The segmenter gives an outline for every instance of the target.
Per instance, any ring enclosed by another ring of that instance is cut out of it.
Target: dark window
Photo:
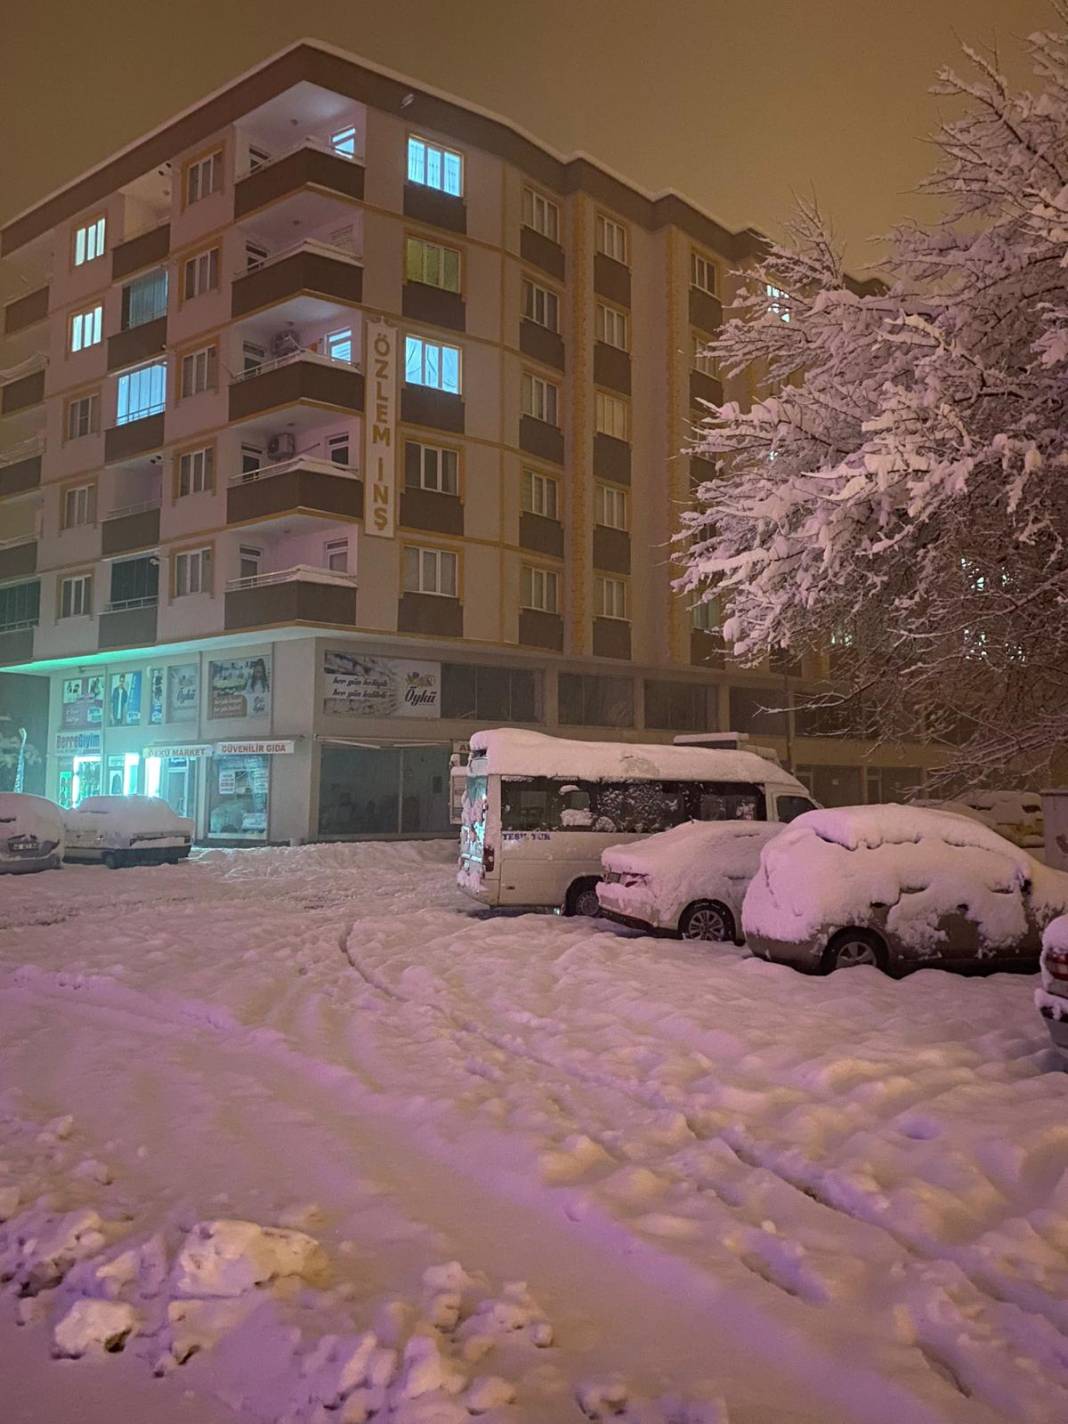
[[[344,746],[323,746],[321,759],[319,805],[319,834],[332,836],[418,834],[447,832],[449,825],[449,750],[447,746],[365,748]]]
[[[777,812],[778,820],[783,823],[788,823],[803,813],[816,809],[815,805],[809,798],[799,795],[778,795],[777,800]]]
[[[735,731],[783,737],[787,735],[786,713],[783,709],[786,694],[773,688],[747,688],[731,687],[730,692],[730,728]]]
[[[577,725],[630,727],[634,725],[633,683],[630,679],[591,675],[561,673],[559,677],[559,722],[564,725]]]
[[[702,685],[683,682],[668,682],[645,680],[645,727],[664,730],[701,731],[708,730],[712,727],[708,714],[708,689]]]
[[[159,570],[158,560],[153,559],[136,559],[113,564],[111,574],[111,603],[118,603],[158,596]]]
[[[535,777],[501,781],[501,825],[503,830],[563,830],[650,834],[693,820],[766,820],[766,801],[760,786],[744,783],[651,781],[590,782]]]
[[[0,628],[26,622],[36,622],[39,617],[39,603],[40,591],[38,582],[27,583],[0,587]]]
[[[488,666],[445,663],[442,670],[442,716],[452,718],[523,722],[539,721],[538,708],[539,675],[529,670],[500,668]]]

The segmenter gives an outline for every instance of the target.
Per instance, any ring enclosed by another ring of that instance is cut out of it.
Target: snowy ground
[[[0,882],[0,1218],[0,1371],[3,1424],[226,1423],[231,1420],[397,1424],[559,1424],[612,1414],[628,1424],[922,1424],[947,1421],[1061,1424],[1068,1418],[1068,1078],[1056,1071],[1026,976],[964,981],[930,970],[898,983],[863,968],[818,981],[723,950],[629,935],[604,925],[539,916],[485,916],[452,888],[452,848],[408,845],[210,852],[183,866],[112,872],[90,866]],[[233,1220],[286,1230],[281,1236],[207,1223]]]

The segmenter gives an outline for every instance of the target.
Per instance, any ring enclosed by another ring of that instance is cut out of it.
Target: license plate
[[[38,849],[38,843],[35,837],[22,836],[10,839],[8,843],[10,850],[14,853],[30,853]]]

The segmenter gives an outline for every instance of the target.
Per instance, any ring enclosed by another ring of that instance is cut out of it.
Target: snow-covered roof
[[[522,777],[572,777],[578,780],[697,780],[769,783],[808,795],[803,785],[787,772],[751,752],[673,745],[573,740],[520,729],[504,728],[477,732],[471,738],[471,762],[479,761],[475,771]]]

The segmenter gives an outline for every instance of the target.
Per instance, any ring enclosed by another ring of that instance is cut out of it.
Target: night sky
[[[676,187],[731,227],[754,225],[774,233],[796,193],[816,193],[859,271],[873,255],[867,237],[924,207],[910,192],[932,157],[922,140],[937,117],[937,101],[925,93],[939,63],[956,59],[959,38],[998,43],[1016,75],[1022,74],[1015,38],[1054,22],[1045,0],[690,0],[382,0],[375,4],[341,0],[186,0],[175,6],[123,0],[16,0],[4,13],[5,80],[0,90],[0,217],[5,219],[240,72],[302,35],[321,38],[504,114],[560,150],[581,149],[647,188]]]

